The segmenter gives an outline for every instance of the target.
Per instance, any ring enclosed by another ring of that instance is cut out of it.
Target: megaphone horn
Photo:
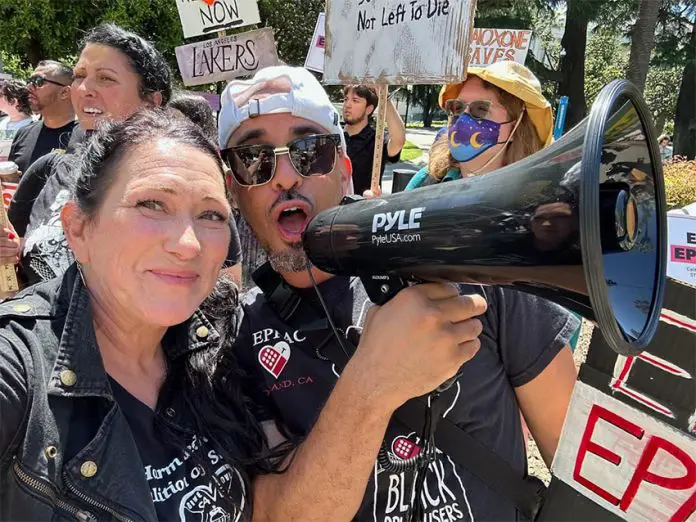
[[[303,242],[309,260],[321,270],[340,275],[393,275],[414,281],[443,281],[503,285],[545,297],[596,322],[611,347],[620,354],[636,355],[650,342],[657,328],[664,295],[666,260],[666,212],[661,160],[649,111],[637,88],[626,80],[616,80],[605,87],[598,96],[588,117],[555,143],[532,156],[491,173],[336,207],[317,214],[306,229]]]

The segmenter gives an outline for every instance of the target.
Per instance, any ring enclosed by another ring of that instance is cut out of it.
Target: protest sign
[[[256,0],[177,0],[177,6],[185,38],[189,38],[214,32],[233,27],[240,27],[260,23],[260,17]]]
[[[668,260],[667,275],[675,279],[691,285],[696,286],[696,216],[678,215],[668,215]]]
[[[258,70],[265,67],[278,64],[278,57],[272,29],[264,28],[248,32],[181,46],[175,49],[178,65],[184,84],[188,86],[205,84],[220,81],[227,81],[238,77],[252,75]]]
[[[377,2],[370,0],[328,0],[326,12],[326,39],[324,81],[329,84],[371,83],[394,85],[448,83],[459,81],[465,77],[468,45],[476,2],[471,0],[384,0]]]
[[[484,66],[501,61],[514,61],[524,65],[529,48],[532,35],[532,30],[507,29],[475,28],[472,34],[468,60],[469,66]]]
[[[320,13],[315,27],[314,32],[306,60],[304,66],[307,69],[322,73],[324,69],[325,45],[325,13]]]

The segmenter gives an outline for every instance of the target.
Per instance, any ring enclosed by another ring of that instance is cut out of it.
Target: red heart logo
[[[201,0],[209,6],[212,6],[215,2],[217,0]]]
[[[290,355],[290,347],[285,341],[280,341],[273,346],[269,345],[265,346],[258,352],[258,360],[264,369],[276,378],[278,378],[288,362]]]
[[[403,460],[407,460],[416,456],[420,453],[421,449],[416,443],[403,436],[399,436],[393,440],[392,447],[392,453],[399,458]]]

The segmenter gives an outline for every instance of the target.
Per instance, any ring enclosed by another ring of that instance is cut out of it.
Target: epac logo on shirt
[[[391,447],[392,453],[397,457],[403,460],[408,460],[418,455],[421,450],[420,446],[415,442],[410,440],[404,436],[398,436],[393,441]]]
[[[283,341],[279,341],[274,345],[267,345],[261,348],[258,354],[258,360],[262,367],[277,379],[289,361],[291,351],[289,344]]]

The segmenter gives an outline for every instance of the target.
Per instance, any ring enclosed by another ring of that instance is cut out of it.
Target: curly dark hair
[[[156,92],[162,93],[162,106],[167,104],[171,98],[172,92],[170,69],[162,54],[156,49],[154,45],[138,35],[111,23],[103,23],[89,31],[82,40],[80,52],[89,44],[94,44],[108,46],[124,54],[128,59],[134,71],[140,78],[140,92],[141,98]]]
[[[184,92],[175,92],[172,98],[168,105],[169,108],[177,110],[195,124],[201,128],[206,136],[214,142],[217,142],[217,123],[212,108],[206,99],[201,96]]]
[[[20,80],[12,79],[0,81],[0,95],[10,103],[15,103],[19,111],[28,116],[32,116],[32,112],[29,101],[29,91],[26,83]]]

